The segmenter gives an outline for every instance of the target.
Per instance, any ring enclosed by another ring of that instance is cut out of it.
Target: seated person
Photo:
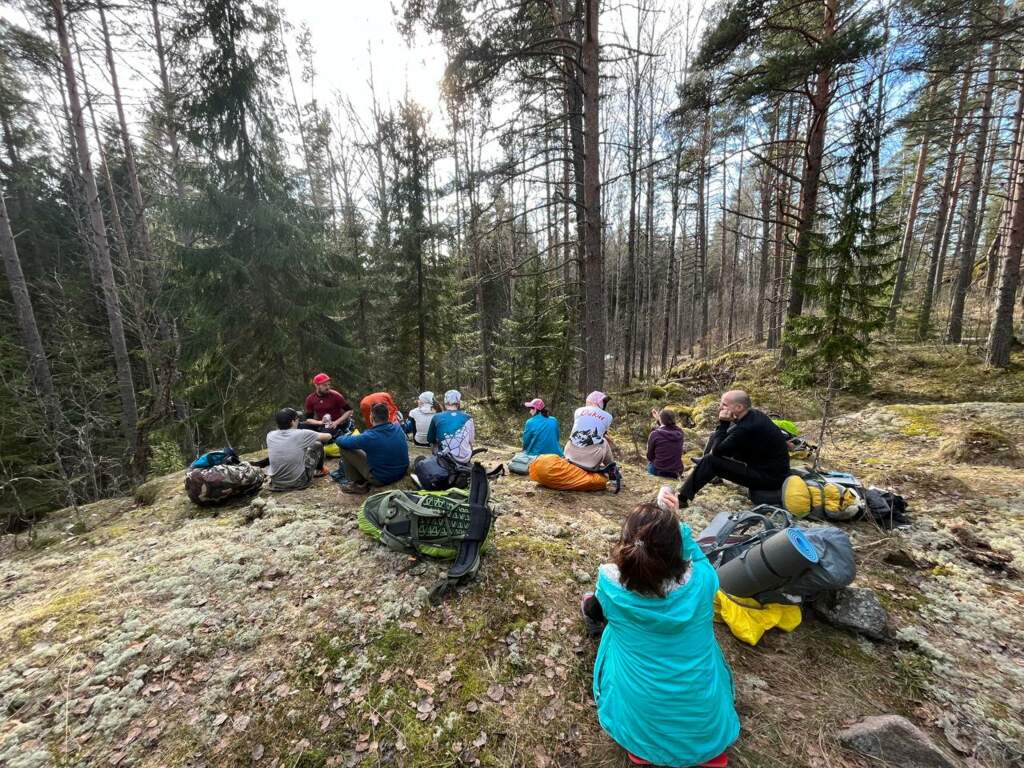
[[[605,467],[613,462],[612,444],[607,432],[613,420],[612,415],[605,410],[610,398],[600,391],[594,391],[588,395],[585,406],[576,409],[570,437],[565,446],[564,453],[565,458],[588,471]]]
[[[354,428],[353,411],[344,395],[330,387],[331,378],[325,373],[318,373],[313,379],[315,390],[307,396],[304,407],[305,417],[299,427],[315,431],[330,432],[334,437],[349,432]]]
[[[782,432],[763,412],[753,409],[749,394],[740,390],[732,390],[722,395],[719,413],[719,425],[709,440],[703,456],[686,478],[679,491],[680,504],[685,507],[703,487],[715,478],[727,480],[752,490],[779,490],[790,470],[788,445]]]
[[[656,426],[650,433],[647,446],[648,474],[660,477],[678,479],[683,472],[682,456],[684,436],[681,428],[677,426],[675,412],[666,408],[659,411],[652,409],[652,413]]]
[[[471,416],[461,409],[461,393],[456,390],[448,390],[444,396],[444,411],[435,415],[432,419],[428,430],[427,443],[434,447],[435,453],[446,453],[459,463],[469,462],[472,457],[473,443],[475,439],[475,425]]]
[[[372,426],[361,434],[342,436],[335,441],[340,448],[342,465],[348,481],[342,487],[343,492],[355,494],[366,494],[371,486],[381,486],[396,482],[404,477],[409,467],[409,456],[407,440],[403,431],[399,425],[389,420],[389,412],[386,403],[377,403],[372,407],[370,418]]]
[[[267,433],[266,440],[268,451],[268,471],[272,490],[293,490],[308,487],[314,476],[324,475],[324,445],[333,439],[331,434],[324,432],[314,432],[298,428],[300,416],[294,408],[285,408],[274,414],[278,429]]]
[[[372,427],[371,410],[375,404],[381,403],[387,406],[389,415],[388,421],[401,425],[403,420],[403,416],[390,393],[384,392],[377,392],[365,396],[360,402],[360,410],[364,424],[368,428]]]
[[[425,447],[429,446],[427,435],[432,418],[438,413],[433,392],[425,391],[419,395],[416,407],[411,410],[403,424],[403,428],[406,433],[412,436],[413,443],[418,446]]]
[[[560,428],[557,418],[549,414],[543,399],[536,398],[523,404],[530,410],[531,417],[525,422],[522,440],[523,452],[530,455],[555,454],[562,457],[563,452],[560,442]]]
[[[584,596],[581,607],[591,636],[601,635],[593,672],[593,694],[602,728],[639,763],[648,762],[661,766],[695,766],[718,758],[739,737],[740,723],[734,706],[732,675],[715,638],[713,601],[718,588],[717,574],[691,536],[690,528],[676,519],[677,498],[669,492],[659,500],[664,507],[649,503],[638,505],[627,518],[610,562],[599,566],[596,593]]]

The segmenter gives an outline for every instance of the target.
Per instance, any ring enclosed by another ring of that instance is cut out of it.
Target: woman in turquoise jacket
[[[551,454],[563,455],[563,450],[561,445],[559,424],[557,418],[549,414],[544,401],[538,397],[524,404],[530,411],[531,417],[525,422],[523,436],[523,452],[532,456]]]
[[[713,600],[718,587],[717,574],[692,538],[689,527],[677,521],[675,496],[663,492],[662,505],[641,504],[626,519],[620,540],[613,552],[613,562],[600,566],[595,595],[585,596],[582,610],[592,632],[603,630],[593,675],[593,692],[602,728],[639,763],[648,762],[661,766],[696,766],[719,758],[739,736],[740,724],[734,705],[732,676],[713,633]]]

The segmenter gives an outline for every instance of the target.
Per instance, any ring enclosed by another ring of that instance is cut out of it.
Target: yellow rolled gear
[[[854,490],[837,484],[793,474],[786,478],[782,487],[783,507],[795,517],[802,518],[810,515],[835,520],[851,519],[859,509],[860,498]]]

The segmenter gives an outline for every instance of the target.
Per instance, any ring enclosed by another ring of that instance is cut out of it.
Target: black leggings
[[[733,482],[748,489],[765,490],[776,490],[780,488],[785,478],[784,474],[781,478],[776,472],[767,472],[734,459],[706,454],[686,478],[679,491],[679,495],[688,501],[693,499],[701,489],[716,477]]]

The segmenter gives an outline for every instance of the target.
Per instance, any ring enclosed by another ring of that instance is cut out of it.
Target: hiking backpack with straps
[[[818,562],[780,588],[754,596],[760,602],[792,603],[794,598],[811,600],[822,592],[840,589],[850,584],[855,577],[856,567],[852,545],[848,536],[843,530],[830,526],[799,527],[801,531],[814,547],[818,555]],[[697,537],[697,543],[705,553],[712,565],[717,569],[771,535],[796,524],[787,510],[767,505],[761,505],[749,511],[737,513],[720,512]]]
[[[455,489],[444,491],[413,491],[393,490],[371,495],[361,505],[357,517],[359,528],[394,551],[421,557],[454,561],[443,578],[438,581],[431,590],[430,601],[437,602],[452,586],[475,577],[480,565],[480,555],[491,531],[494,516],[489,501],[489,475],[481,463],[475,461],[471,467],[469,490]]]
[[[452,488],[469,488],[474,462],[458,462],[450,454],[442,452],[431,456],[417,458],[413,466],[413,479],[423,491],[442,491]],[[500,465],[486,475],[490,478],[504,474],[504,465]],[[477,448],[472,451],[473,456],[486,451],[486,448]]]

